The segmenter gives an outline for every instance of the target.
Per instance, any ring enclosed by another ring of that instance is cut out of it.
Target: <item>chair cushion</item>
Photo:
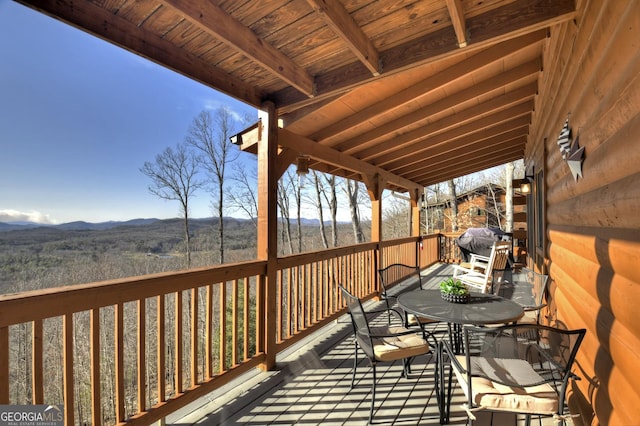
[[[410,326],[422,324],[430,324],[437,323],[438,321],[430,319],[424,317],[420,317],[413,314],[407,314],[407,322]]]
[[[386,336],[397,333],[404,333],[408,331],[413,331],[404,327],[396,326],[388,327],[371,327],[371,333],[373,337],[374,353],[377,360],[382,361],[390,361],[412,357],[430,352],[430,347],[427,341],[423,339],[420,335],[414,332],[388,337]],[[383,337],[375,337],[377,335],[381,336],[386,335]]]
[[[558,396],[554,388],[547,383],[537,385],[518,387],[505,385],[484,377],[472,377],[472,384],[473,402],[478,406],[492,410],[536,414],[542,414],[551,415],[558,412]],[[515,359],[485,358],[477,358],[471,357],[472,371],[489,377],[502,378],[506,381],[513,381],[523,383],[543,382],[543,378],[537,374],[529,363],[524,360]],[[468,392],[467,375],[453,368],[466,397]],[[456,356],[462,366],[466,365],[465,355]]]

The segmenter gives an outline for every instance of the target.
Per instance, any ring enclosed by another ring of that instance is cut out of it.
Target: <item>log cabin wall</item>
[[[545,50],[544,70],[525,156],[527,168],[543,174],[544,206],[544,267],[551,277],[549,322],[563,327],[588,329],[578,357],[576,372],[583,379],[572,384],[570,399],[572,410],[582,414],[575,424],[626,425],[639,424],[637,409],[640,405],[640,316],[640,165],[640,1],[577,0],[577,19],[552,28]],[[573,138],[579,137],[579,145],[586,147],[581,176],[575,180],[557,145],[558,134],[568,116]]]

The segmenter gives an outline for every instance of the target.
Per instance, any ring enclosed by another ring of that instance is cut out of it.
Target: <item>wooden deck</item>
[[[203,425],[366,425],[370,406],[371,371],[367,360],[360,354],[356,386],[350,389],[353,359],[353,345],[352,330],[349,318],[345,315],[324,328],[310,339],[292,348],[278,359],[276,371],[252,373],[184,409],[165,422],[172,425],[194,424]],[[412,364],[412,372],[408,380],[401,377],[402,363],[379,364],[374,424],[395,425],[440,425],[434,388],[434,356],[426,355],[415,359]],[[459,407],[465,400],[459,387],[452,402],[451,425],[467,424],[467,416]],[[423,272],[429,276],[428,287],[435,287],[442,277],[450,276],[451,265],[437,265]],[[406,282],[393,288],[397,292],[416,287],[416,283]],[[490,417],[480,415],[476,425],[490,424]],[[494,417],[493,425],[509,424],[508,419]],[[380,306],[381,302],[369,302],[364,308]],[[387,318],[378,318],[381,322]]]

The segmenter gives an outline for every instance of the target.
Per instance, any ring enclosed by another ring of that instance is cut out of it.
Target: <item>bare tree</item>
[[[337,211],[338,205],[336,183],[336,179],[335,175],[330,175],[324,174],[325,182],[328,186],[322,194],[329,208],[331,218],[332,230],[332,243],[333,247],[338,247],[337,222]]]
[[[457,221],[458,215],[458,207],[457,198],[456,185],[453,179],[452,179],[447,182],[448,184],[451,199],[450,204],[451,202],[451,220],[452,232],[456,232],[458,229],[458,225]]]
[[[301,180],[292,175],[290,171],[287,171],[288,178],[291,182],[291,187],[293,190],[294,197],[296,205],[297,230],[298,252],[302,252],[302,219],[301,215],[302,203],[302,187]]]
[[[505,168],[505,193],[506,191],[505,200],[505,213],[506,217],[505,224],[505,232],[513,232],[513,187],[512,183],[515,169],[515,165],[513,162],[507,164]]]
[[[208,111],[202,111],[193,121],[189,129],[186,142],[201,152],[200,161],[206,170],[212,186],[213,198],[213,207],[218,218],[218,238],[219,262],[224,264],[224,183],[227,165],[238,157],[239,153],[230,140],[236,126],[236,122],[230,109],[226,107],[217,108],[213,115]]]
[[[359,190],[360,186],[358,182],[347,179],[345,182],[345,191],[349,203],[352,222],[352,226],[354,234],[354,239],[355,243],[361,243],[365,241],[364,235],[360,221],[360,217],[358,208],[359,198]]]
[[[290,181],[286,181],[283,179],[278,180],[277,202],[279,211],[282,218],[281,227],[283,247],[286,243],[289,249],[289,253],[293,254],[293,248],[291,228],[290,209],[290,199],[289,195],[290,189],[289,190]]]
[[[255,167],[251,168],[246,165],[240,165],[236,162],[233,166],[233,171],[231,179],[236,183],[227,193],[227,198],[230,208],[242,212],[251,219],[254,225],[257,226],[257,172]]]
[[[319,224],[319,228],[321,236],[322,243],[324,248],[326,249],[330,248],[326,234],[326,230],[324,222],[324,215],[322,197],[321,195],[324,191],[321,178],[318,172],[313,169],[312,174],[313,176],[315,203],[318,212]]]
[[[382,213],[383,223],[383,235],[385,239],[396,238],[400,238],[408,236],[410,232],[410,223],[411,211],[409,206],[410,198],[394,193],[390,193],[383,199],[384,209]]]
[[[155,157],[155,162],[145,162],[140,171],[152,180],[148,188],[151,193],[162,199],[179,201],[184,221],[184,226],[187,260],[187,268],[191,263],[191,254],[189,224],[189,202],[194,193],[204,185],[203,181],[198,180],[196,176],[198,172],[198,161],[191,151],[183,144],[178,144],[175,150],[169,147]]]

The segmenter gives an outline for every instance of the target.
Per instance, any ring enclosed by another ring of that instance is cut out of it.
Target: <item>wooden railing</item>
[[[344,304],[336,288],[342,283],[362,299],[378,296],[376,269],[395,262],[415,264],[418,259],[422,268],[439,261],[439,235],[421,238],[414,237],[289,256],[278,259],[276,286],[276,324],[265,324],[265,308],[266,262],[258,261],[80,285],[0,296],[0,404],[64,404],[65,424],[147,424],[157,421],[262,363],[265,359],[265,330],[275,327],[277,352],[284,349],[344,313]]]
[[[453,263],[458,262],[462,259],[462,255],[458,246],[455,242],[456,238],[462,234],[459,232],[455,233],[440,234],[439,243],[440,243],[439,252],[440,261],[447,263]]]

